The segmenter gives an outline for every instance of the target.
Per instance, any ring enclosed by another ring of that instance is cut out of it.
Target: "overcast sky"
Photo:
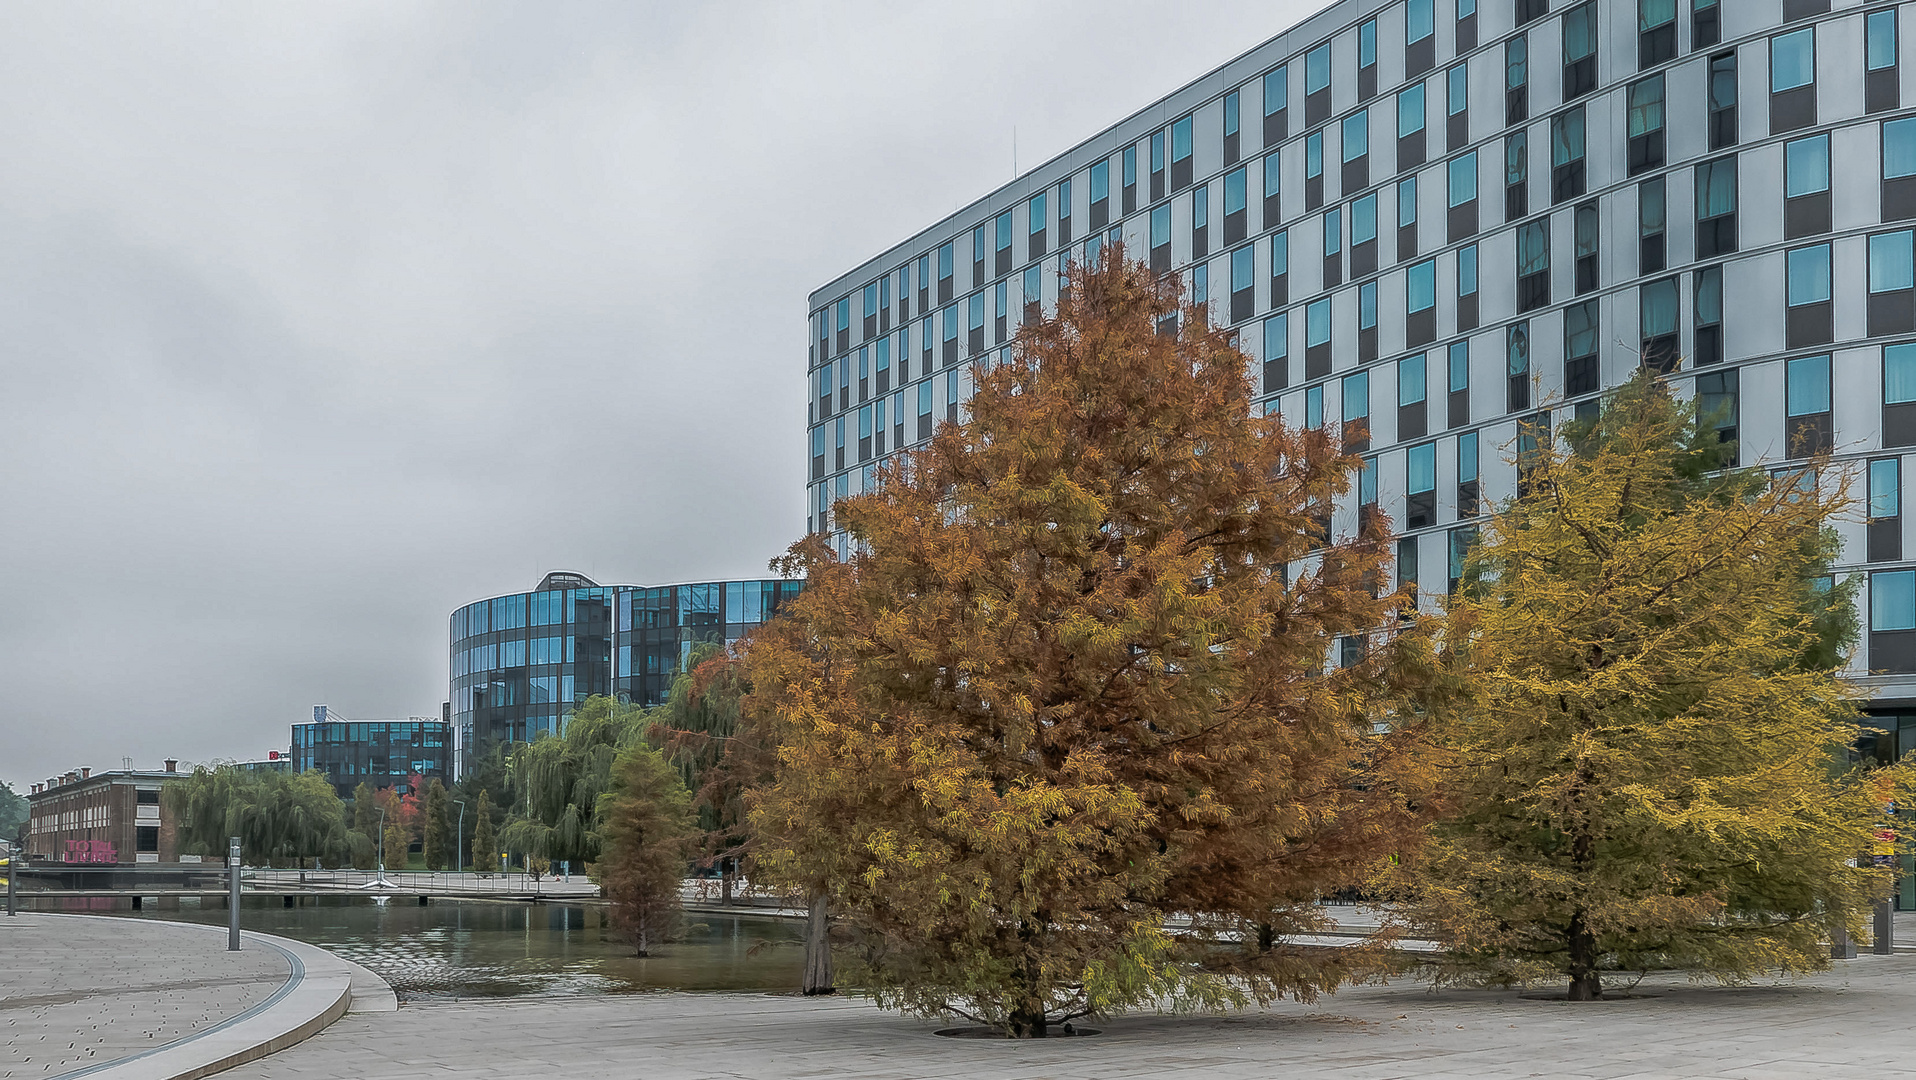
[[[320,702],[354,718],[436,715],[446,693],[447,615],[462,602],[532,586],[548,568],[573,568],[608,583],[753,577],[802,530],[806,293],[1012,177],[1012,134],[1027,169],[1295,23],[1320,1],[808,3],[385,3],[7,4],[0,46],[0,693],[0,778],[20,788],[70,768],[265,756]]]

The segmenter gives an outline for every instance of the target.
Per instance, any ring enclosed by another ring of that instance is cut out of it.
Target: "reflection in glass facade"
[[[351,798],[357,785],[363,782],[377,788],[393,787],[402,794],[409,793],[411,774],[452,782],[450,729],[444,720],[421,717],[384,720],[350,720],[322,705],[314,707],[314,722],[293,725],[292,769],[300,773],[314,768],[326,774],[342,798]]]
[[[458,769],[463,773],[466,755],[491,742],[529,741],[541,732],[556,733],[573,706],[593,695],[616,696],[619,700],[648,706],[663,703],[683,662],[697,643],[729,644],[772,616],[782,600],[799,592],[802,581],[766,580],[697,583],[650,587],[626,585],[602,586],[578,574],[553,572],[529,593],[509,594],[467,605],[452,613],[450,631],[450,710]]]

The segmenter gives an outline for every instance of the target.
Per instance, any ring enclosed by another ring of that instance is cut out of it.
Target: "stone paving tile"
[[[543,1070],[575,1080],[599,1077],[877,1080],[956,1077],[998,1080],[1153,1077],[1234,1080],[1296,1075],[1341,1080],[1490,1080],[1534,1076],[1620,1080],[1676,1078],[1739,1080],[1916,1076],[1916,956],[1864,957],[1821,976],[1783,983],[1727,988],[1668,980],[1645,982],[1639,999],[1581,1005],[1482,991],[1431,991],[1417,983],[1351,988],[1311,1006],[1287,1004],[1259,1012],[1213,1017],[1130,1016],[1108,1021],[1101,1037],[1028,1044],[942,1040],[929,1035],[935,1024],[878,1011],[859,1001],[737,995],[661,995],[409,1005],[394,1013],[349,1016],[306,1043],[225,1074],[237,1080],[365,1077],[369,1080],[434,1080],[446,1076],[519,1080]]]
[[[228,953],[223,935],[166,923],[84,917],[23,914],[10,918],[0,914],[0,1079],[51,1076],[161,1046],[209,1028],[264,1001],[289,980],[291,967],[280,951],[257,948]]]

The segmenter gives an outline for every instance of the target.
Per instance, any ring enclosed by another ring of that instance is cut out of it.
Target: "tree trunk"
[[[1599,956],[1597,941],[1587,924],[1585,913],[1581,908],[1573,913],[1568,933],[1570,985],[1567,999],[1571,1001],[1596,1001],[1602,999],[1602,987],[1598,968]]]
[[[1006,1026],[1008,1036],[1017,1039],[1048,1037],[1046,1013],[1040,1002],[1035,1009],[1030,1007],[1030,1002],[1007,1015]]]
[[[722,868],[721,880],[722,884],[722,905],[729,906],[733,903],[734,887],[734,881],[731,863],[730,859],[724,859],[721,864]]]
[[[806,929],[805,962],[802,984],[802,993],[808,996],[831,994],[835,992],[828,937],[828,898],[822,887],[814,890],[810,898]]]

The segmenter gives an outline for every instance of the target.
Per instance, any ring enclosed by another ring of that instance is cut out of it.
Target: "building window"
[[[1254,248],[1247,244],[1234,249],[1230,257],[1230,320],[1234,324],[1248,320],[1254,313],[1255,304],[1254,271]]]
[[[937,291],[939,304],[947,304],[954,296],[955,251],[953,243],[947,242],[937,250],[938,276]]]
[[[1658,74],[1631,84],[1629,91],[1627,130],[1628,173],[1633,176],[1663,164],[1665,160],[1664,110],[1664,76]]]
[[[1872,336],[1916,332],[1916,269],[1912,265],[1912,231],[1901,231],[1873,235],[1869,239],[1869,274],[1868,333]]]
[[[1342,278],[1341,271],[1342,214],[1339,209],[1333,208],[1326,211],[1322,219],[1323,259],[1323,286],[1328,289],[1341,283]]]
[[[1288,91],[1288,66],[1280,66],[1264,76],[1262,81],[1263,103],[1263,146],[1273,149],[1288,137],[1287,111]]]
[[[1690,0],[1692,12],[1692,49],[1702,49],[1716,44],[1720,39],[1720,24],[1718,0]]]
[[[1341,125],[1342,192],[1350,192],[1360,190],[1369,185],[1368,152],[1368,110],[1360,110],[1345,118]]]
[[[1737,219],[1737,158],[1733,155],[1695,166],[1696,230],[1696,255],[1699,260],[1737,251],[1738,246]]]
[[[1584,109],[1580,106],[1560,113],[1551,120],[1552,176],[1552,203],[1556,204],[1582,195],[1586,189]]]
[[[1829,136],[1825,134],[1794,140],[1785,144],[1784,221],[1785,239],[1792,239],[1829,232],[1831,224]]]
[[[1457,326],[1458,332],[1466,332],[1477,327],[1479,314],[1478,293],[1478,246],[1473,244],[1457,249],[1457,283],[1458,289]]]
[[[1191,258],[1201,260],[1208,256],[1208,213],[1209,201],[1207,184],[1193,189],[1191,197],[1191,215],[1192,229]]]
[[[1459,434],[1456,445],[1456,468],[1458,480],[1457,501],[1457,515],[1460,520],[1477,516],[1479,504],[1479,437],[1476,431]]]
[[[1597,288],[1599,277],[1598,259],[1600,236],[1599,213],[1596,201],[1592,200],[1576,207],[1573,217],[1575,295],[1582,295]]]
[[[1371,280],[1360,285],[1358,291],[1358,358],[1360,363],[1368,363],[1378,356],[1377,333],[1377,281]]]
[[[1720,54],[1711,58],[1709,70],[1708,97],[1708,120],[1710,149],[1715,150],[1737,144],[1739,140],[1737,71],[1736,55],[1733,51]]]
[[[1424,528],[1436,524],[1436,502],[1435,498],[1436,476],[1435,461],[1436,447],[1433,442],[1409,448],[1406,455],[1406,504],[1405,527],[1411,529]]]
[[[1904,343],[1885,346],[1882,354],[1883,377],[1883,445],[1887,447],[1916,446],[1916,344]]]
[[[1507,412],[1519,412],[1529,408],[1530,394],[1530,352],[1527,321],[1511,325],[1506,331],[1507,377]]]
[[[1321,131],[1314,131],[1305,137],[1306,210],[1315,210],[1323,204],[1323,144]]]
[[[1467,65],[1460,63],[1449,69],[1446,74],[1446,152],[1454,151],[1469,143],[1468,107],[1468,78]]]
[[[1397,170],[1402,172],[1423,164],[1426,157],[1425,134],[1426,118],[1425,85],[1419,82],[1399,92],[1397,99]]]
[[[1138,203],[1137,194],[1137,156],[1135,144],[1123,148],[1120,155],[1121,171],[1121,213],[1128,214],[1135,212]]]
[[[1341,401],[1342,437],[1346,451],[1361,452],[1368,449],[1370,440],[1368,372],[1360,371],[1341,379]],[[1369,501],[1376,502],[1374,496]]]
[[[1160,274],[1167,273],[1171,270],[1170,229],[1170,205],[1162,204],[1152,208],[1149,217],[1150,239],[1150,265],[1152,270]]]
[[[1803,458],[1830,451],[1832,445],[1830,356],[1820,355],[1789,360],[1786,364],[1786,428],[1788,457]]]
[[[1004,344],[1008,335],[1009,311],[1008,282],[1001,280],[994,286],[994,325],[993,344],[998,345]],[[880,385],[880,394],[887,389],[881,374]]]
[[[1355,276],[1369,273],[1375,270],[1377,264],[1376,251],[1376,241],[1378,229],[1377,196],[1373,193],[1354,200],[1350,205],[1351,274]]]
[[[865,286],[861,293],[861,341],[868,341],[877,335],[879,314],[878,283],[874,281]]]
[[[1174,122],[1171,127],[1171,175],[1172,191],[1181,190],[1193,183],[1193,117],[1187,116]]]
[[[1013,214],[1008,209],[996,218],[994,226],[995,248],[995,263],[994,270],[996,275],[1009,274],[1013,264]]]
[[[1646,274],[1661,271],[1665,264],[1666,242],[1665,238],[1666,215],[1665,183],[1663,177],[1659,176],[1641,182],[1638,187],[1639,249],[1639,274]]]
[[[1305,426],[1311,428],[1321,428],[1323,424],[1323,386],[1319,384],[1307,388],[1305,394]]]
[[[1090,226],[1094,231],[1108,226],[1110,219],[1109,197],[1110,193],[1109,161],[1106,160],[1093,163],[1088,172],[1088,185]]]
[[[1240,93],[1234,90],[1226,95],[1223,104],[1223,143],[1224,163],[1227,167],[1237,162],[1240,157]]]
[[[1880,217],[1885,221],[1916,219],[1916,116],[1883,122],[1881,146],[1882,176]]]
[[[1567,102],[1594,89],[1597,81],[1597,0],[1587,0],[1565,13],[1562,20],[1563,42],[1563,100]]]
[[[1549,218],[1544,218],[1521,225],[1517,231],[1517,311],[1526,312],[1548,305],[1550,299],[1550,253]]]
[[[1363,101],[1375,96],[1377,90],[1376,49],[1377,27],[1375,19],[1369,19],[1359,25],[1357,41],[1357,65],[1358,99]]]
[[[1472,151],[1461,155],[1447,162],[1447,200],[1446,233],[1447,242],[1456,242],[1475,234],[1478,228],[1477,200],[1479,179],[1477,153]]]
[[[1329,118],[1331,109],[1330,86],[1331,45],[1327,42],[1313,49],[1306,56],[1305,65],[1306,113],[1306,126],[1314,126],[1322,123]]]
[[[1436,336],[1435,276],[1436,265],[1434,260],[1428,260],[1410,267],[1406,279],[1407,315],[1406,320],[1406,342],[1408,347],[1418,347],[1433,341]]]
[[[1414,77],[1430,69],[1435,64],[1435,13],[1433,0],[1407,0],[1405,11],[1405,73],[1407,77]]]
[[[984,293],[978,292],[972,294],[967,300],[967,355],[976,357],[985,349],[985,310]]]
[[[1870,668],[1879,672],[1905,672],[1916,668],[1916,656],[1912,655],[1910,635],[1899,633],[1916,629],[1916,570],[1874,571],[1870,576],[1871,614]]]
[[[1676,55],[1676,0],[1638,0],[1638,45],[1639,69],[1647,68],[1671,59]]]
[[[1477,44],[1476,0],[1457,0],[1456,6],[1455,45],[1457,53],[1461,55],[1475,48]]]
[[[984,227],[981,225],[973,230],[972,238],[973,242],[972,247],[973,264],[970,285],[975,288],[983,284],[986,278],[986,240]]]
[[[1709,266],[1698,270],[1695,277],[1694,294],[1694,362],[1700,366],[1721,362],[1724,354],[1722,318],[1721,266]]]
[[[1867,524],[1866,557],[1869,562],[1897,561],[1902,558],[1900,511],[1900,457],[1888,457],[1869,460],[1867,472],[1868,519]]]
[[[1453,429],[1469,423],[1470,358],[1468,341],[1459,341],[1447,346],[1447,425]]]
[[[1166,193],[1165,152],[1165,136],[1162,130],[1151,133],[1148,140],[1149,152],[1149,189],[1151,201],[1155,202],[1164,198]]]
[[[1565,395],[1573,397],[1596,392],[1601,387],[1598,356],[1599,314],[1596,301],[1587,301],[1566,308],[1564,314]]]
[[[1895,109],[1901,105],[1898,72],[1898,8],[1889,8],[1869,13],[1866,17],[1865,82],[1865,110],[1870,113]]]
[[[1452,530],[1449,535],[1448,569],[1449,583],[1449,592],[1454,595],[1461,586],[1467,558],[1476,541],[1476,528],[1466,527]],[[1521,4],[1532,2],[1532,0],[1517,0]]]
[[[1543,461],[1551,430],[1549,413],[1545,411],[1529,417],[1521,418],[1517,423],[1518,430],[1516,460],[1518,497],[1523,498],[1533,493],[1531,477]]]
[[[1421,353],[1399,360],[1397,374],[1398,406],[1396,439],[1400,441],[1424,436],[1428,428],[1427,405],[1427,356]]]
[[[1289,304],[1288,276],[1288,230],[1273,233],[1270,242],[1270,264],[1271,268],[1270,303],[1274,309]]]
[[[1527,133],[1521,129],[1505,137],[1505,221],[1513,221],[1528,215],[1527,183],[1528,161]]]
[[[1697,422],[1705,430],[1715,429],[1719,443],[1728,444],[1737,441],[1738,411],[1738,372],[1735,368],[1699,376],[1696,380]]]
[[[1329,374],[1331,363],[1331,299],[1325,298],[1310,303],[1306,308],[1306,367],[1305,376],[1307,380],[1321,378]]]
[[[1281,166],[1280,155],[1276,150],[1264,156],[1262,169],[1263,177],[1263,226],[1267,228],[1273,227],[1281,222]]]
[[[1527,89],[1528,85],[1527,40],[1523,35],[1518,35],[1505,43],[1506,105],[1505,126],[1512,126],[1527,119]]]
[[[1409,603],[1400,615],[1404,618],[1410,618],[1415,614],[1417,600],[1419,539],[1415,537],[1399,538],[1396,547],[1396,569],[1399,589],[1408,595]]]
[[[1786,349],[1829,342],[1833,332],[1830,245],[1823,244],[1789,250],[1786,256],[1787,289],[1786,294]]]
[[[1268,394],[1276,393],[1288,387],[1288,320],[1285,314],[1280,313],[1265,319],[1263,326],[1263,393]]]
[[[1397,260],[1402,261],[1416,257],[1418,250],[1418,179],[1413,175],[1402,179],[1397,186]]]
[[[1674,371],[1679,361],[1680,339],[1678,331],[1679,305],[1678,279],[1674,277],[1643,284],[1639,289],[1640,323],[1640,341],[1642,364],[1664,374]]]
[[[1223,184],[1223,193],[1225,217],[1224,222],[1224,241],[1227,245],[1241,242],[1247,235],[1247,171],[1241,167],[1226,174]]]
[[[1770,38],[1770,116],[1772,134],[1814,125],[1817,120],[1815,85],[1815,27],[1806,28]]]

